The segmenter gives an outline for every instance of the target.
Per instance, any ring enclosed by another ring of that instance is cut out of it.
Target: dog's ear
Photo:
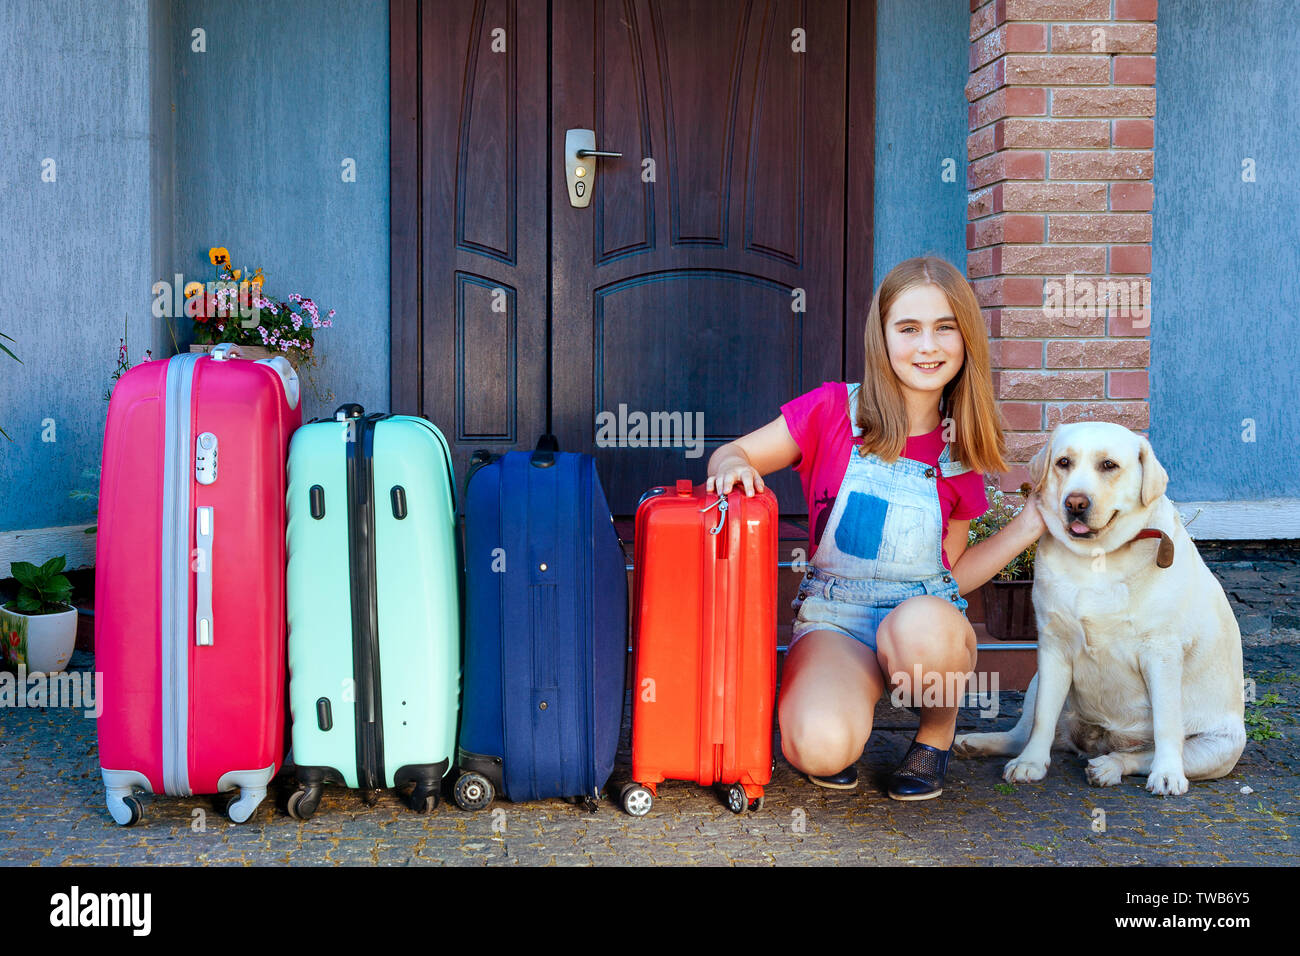
[[[1051,437],[1049,436],[1048,442],[1032,457],[1028,465],[1033,493],[1041,493],[1046,482],[1051,456]]]
[[[1141,493],[1141,503],[1145,508],[1165,493],[1168,483],[1168,474],[1156,458],[1152,447],[1147,437],[1139,435],[1140,446],[1139,461],[1142,470]]]

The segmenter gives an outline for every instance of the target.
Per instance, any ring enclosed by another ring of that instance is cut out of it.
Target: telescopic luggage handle
[[[334,414],[335,420],[342,421],[350,419],[358,419],[364,417],[365,413],[364,407],[357,403],[346,403],[338,407]]]
[[[534,467],[544,468],[553,466],[555,461],[555,455],[559,450],[558,440],[555,435],[547,433],[539,438],[536,449],[531,455],[530,462]]]

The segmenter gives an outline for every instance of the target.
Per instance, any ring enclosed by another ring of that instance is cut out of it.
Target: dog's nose
[[[1074,514],[1080,514],[1086,511],[1090,506],[1090,499],[1084,494],[1075,492],[1066,496],[1064,504],[1067,510]]]

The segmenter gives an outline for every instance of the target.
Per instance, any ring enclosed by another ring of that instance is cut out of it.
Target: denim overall
[[[968,606],[950,572],[944,568],[942,553],[942,519],[935,468],[901,456],[891,465],[873,453],[862,457],[855,447],[830,516],[792,608],[797,611],[791,644],[814,629],[840,632],[876,650],[876,630],[886,615],[908,598],[929,593],[950,600],[963,614]],[[950,447],[946,445],[938,460],[940,473],[948,478],[971,470],[950,457]],[[859,387],[850,385],[850,421],[855,421]],[[855,438],[862,433],[855,423],[853,430]]]

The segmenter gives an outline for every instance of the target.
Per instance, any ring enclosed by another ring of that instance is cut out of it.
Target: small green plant
[[[986,491],[990,504],[989,510],[971,521],[969,532],[969,546],[992,536],[1008,525],[1023,508],[1023,503],[1018,507],[1013,505],[995,482],[986,480]],[[994,581],[1032,580],[1036,544],[1033,544],[1013,560],[995,576]],[[1026,500],[1031,490],[1029,483],[1022,483],[1018,491]]]
[[[994,788],[997,793],[1008,795],[1014,793],[1016,788],[1012,784],[1006,783],[998,783]]]
[[[1280,738],[1284,736],[1274,728],[1268,715],[1261,712],[1261,708],[1267,707],[1283,703],[1282,698],[1275,692],[1270,691],[1251,704],[1247,706],[1244,716],[1248,740],[1262,741]]]
[[[12,576],[21,584],[17,598],[4,607],[9,610],[26,615],[40,615],[60,612],[68,609],[72,591],[71,582],[62,573],[66,565],[66,556],[60,555],[38,567],[28,562],[12,562]]]

